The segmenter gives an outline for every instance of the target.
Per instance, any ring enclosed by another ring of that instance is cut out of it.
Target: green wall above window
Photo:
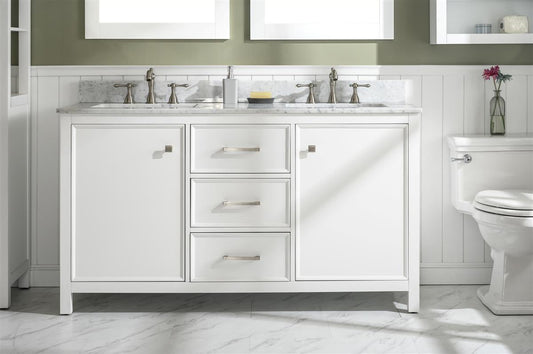
[[[429,45],[429,0],[395,0],[395,40],[366,42],[346,41],[339,42],[275,41],[249,41],[249,0],[231,0],[231,40],[84,40],[84,0],[37,0],[32,2],[32,65],[205,65],[230,64],[253,65],[316,65],[323,64],[366,65],[457,65],[484,64],[533,65],[533,45]]]

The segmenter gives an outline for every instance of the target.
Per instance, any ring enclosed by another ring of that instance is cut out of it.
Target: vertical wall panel
[[[38,114],[39,110],[38,101],[38,77],[32,77],[31,81],[31,140],[30,144],[31,152],[30,163],[31,161],[30,176],[30,183],[31,187],[30,192],[31,201],[30,210],[31,224],[30,228],[31,236],[31,264],[34,265],[38,264],[37,259],[37,223],[36,218],[38,209],[37,206],[37,183],[38,179],[37,172],[38,148],[37,150],[36,138],[38,130]]]
[[[508,82],[506,86],[506,131],[509,133],[522,133],[527,131],[528,115],[527,76],[523,75],[514,75],[511,81]]]
[[[529,133],[533,133],[533,99],[530,97],[533,97],[533,76],[528,76],[527,94],[528,108],[528,113],[527,132]]]
[[[464,111],[464,134],[477,134],[484,133],[484,109],[485,99],[484,95],[485,89],[484,82],[479,73],[475,72],[476,73],[469,73],[465,75],[465,95],[464,100],[465,104]]]
[[[442,263],[442,108],[443,80],[442,76],[424,76],[422,83],[422,100],[423,114],[421,140],[422,149],[421,154],[421,210],[421,232],[422,236],[421,249],[421,256],[422,262],[433,263]]]
[[[464,119],[464,134],[484,134],[488,123],[485,117],[486,108],[488,104],[486,96],[491,97],[492,91],[490,88],[491,82],[483,80],[479,71],[475,70],[473,72],[469,72],[465,77]],[[469,263],[479,263],[485,261],[485,244],[480,234],[476,221],[470,216],[464,215],[464,242],[463,246],[464,250],[464,262]]]
[[[407,75],[400,78],[406,81],[405,85],[406,91],[406,103],[417,106],[422,106],[422,76],[411,76]]]
[[[459,263],[463,261],[463,214],[459,213],[454,207],[451,202],[450,171],[451,161],[447,138],[450,135],[462,134],[464,121],[464,79],[463,75],[444,75],[443,92],[443,166],[443,190],[442,197],[443,219],[442,223],[443,227],[443,262]]]
[[[61,107],[75,104],[79,102],[79,87],[80,77],[76,76],[67,76],[63,77],[60,77],[59,86],[59,107]]]
[[[59,77],[38,77],[38,108],[36,141],[37,145],[37,192],[36,239],[37,243],[36,258],[39,265],[57,265],[59,261],[58,252],[59,219],[58,215],[59,201],[59,164],[58,160],[59,148],[59,134],[58,117],[56,110],[59,104]]]

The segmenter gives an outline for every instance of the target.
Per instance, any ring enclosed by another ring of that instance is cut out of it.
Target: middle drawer
[[[246,227],[262,228],[271,227],[276,228],[290,227],[290,179],[191,179],[191,227]]]

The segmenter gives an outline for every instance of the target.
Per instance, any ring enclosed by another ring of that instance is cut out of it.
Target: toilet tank
[[[524,189],[533,191],[533,134],[526,135],[490,136],[452,136],[448,138],[451,158],[463,158],[467,153],[472,159],[469,164],[462,161],[450,161],[451,169],[451,199],[453,204],[459,211],[470,214],[473,212],[472,202],[476,194],[482,190],[495,189]]]

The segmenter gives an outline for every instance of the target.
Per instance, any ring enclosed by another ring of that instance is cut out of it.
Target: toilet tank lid
[[[476,202],[487,206],[492,207],[516,210],[520,210],[533,211],[533,191],[523,190],[485,190],[478,193],[475,197]]]
[[[448,137],[449,148],[453,151],[516,151],[533,150],[533,134],[510,134],[503,136],[470,135],[457,135]]]

